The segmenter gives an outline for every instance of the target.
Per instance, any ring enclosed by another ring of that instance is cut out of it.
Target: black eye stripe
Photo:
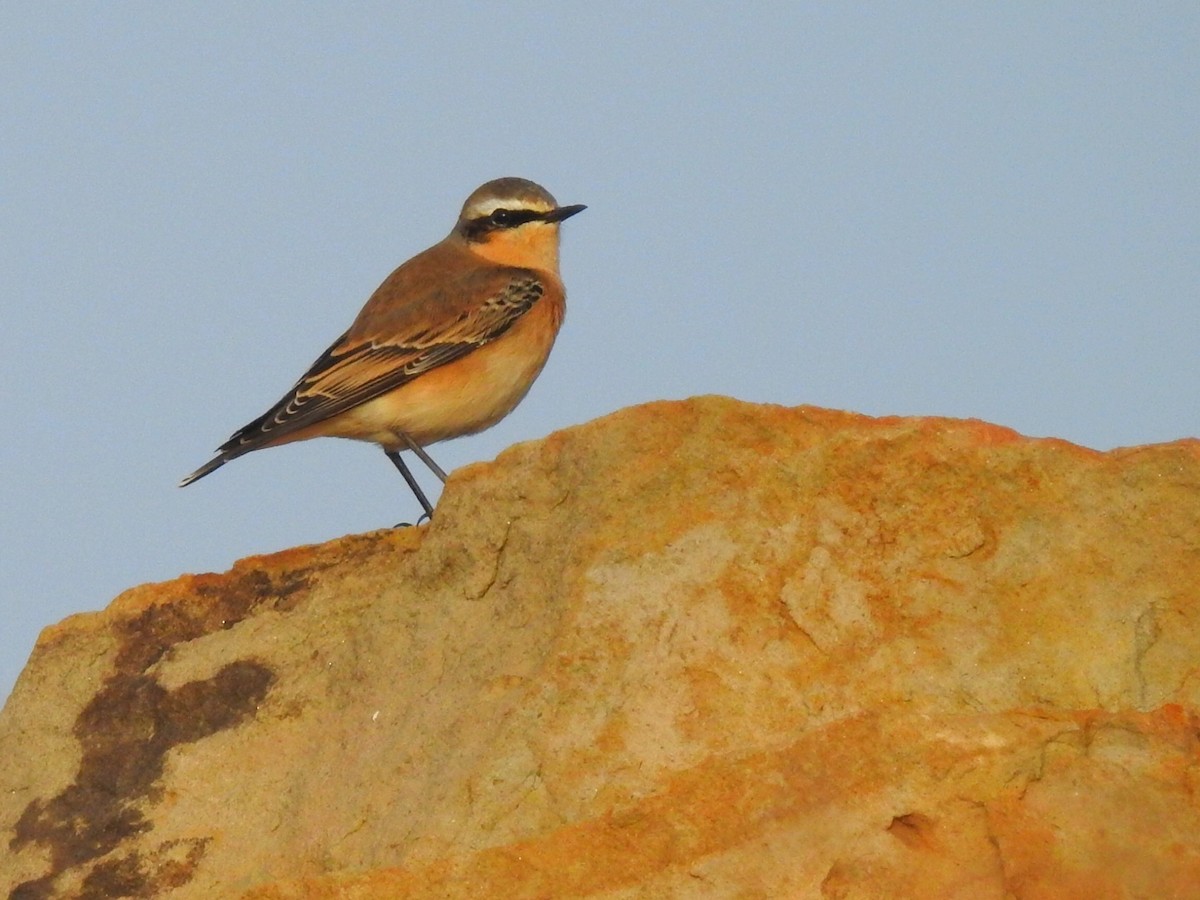
[[[493,226],[507,228],[516,227],[527,222],[542,218],[543,214],[530,210],[512,210],[501,208],[494,211],[489,218]]]
[[[463,229],[464,235],[470,239],[478,239],[490,232],[518,227],[528,222],[543,219],[546,213],[523,209],[515,209],[498,208],[488,215],[475,218],[470,220],[464,224]]]

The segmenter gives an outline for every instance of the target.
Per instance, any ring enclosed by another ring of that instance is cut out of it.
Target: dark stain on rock
[[[140,807],[157,799],[157,783],[163,773],[166,755],[174,746],[195,742],[251,718],[276,676],[265,664],[250,659],[231,662],[211,677],[167,691],[149,670],[178,645],[232,627],[263,607],[283,612],[295,607],[309,583],[314,567],[271,575],[261,570],[195,579],[193,596],[152,606],[113,625],[118,641],[113,672],[77,718],[72,731],[81,746],[81,761],[73,783],[55,797],[29,802],[17,823],[9,847],[14,850],[35,844],[50,852],[50,872],[16,886],[9,900],[39,900],[58,896],[55,883],[60,874],[74,867],[93,864],[84,880],[81,897],[144,897],[187,882],[205,852],[206,841],[192,842],[183,850],[170,841],[148,855],[136,851],[116,856],[120,844],[151,829]]]
[[[16,900],[33,900],[53,896],[53,882],[60,873],[110,853],[123,841],[148,830],[150,826],[139,807],[139,800],[152,797],[169,749],[233,727],[252,717],[274,679],[273,671],[259,661],[241,660],[229,663],[210,678],[191,682],[169,692],[152,676],[122,670],[110,678],[77,718],[73,731],[82,749],[82,758],[74,782],[53,799],[31,801],[18,821],[9,848],[16,850],[33,843],[49,850],[52,870],[44,877],[21,884],[9,895]],[[154,895],[151,882],[178,879],[185,870],[189,875],[203,854],[203,844],[180,861],[174,857],[159,865],[151,865],[135,855],[103,863],[89,873],[91,897],[137,897]],[[165,634],[153,630],[148,641],[161,647]]]
[[[103,861],[96,865],[84,880],[78,895],[79,900],[105,900],[116,897],[153,897],[161,895],[165,891],[185,885],[191,878],[206,849],[209,839],[205,838],[164,842],[148,854],[134,852],[117,858]]]
[[[54,889],[53,885],[55,874],[49,874],[38,879],[27,881],[17,886],[9,895],[9,900],[48,900],[54,896]]]
[[[121,642],[115,663],[118,673],[142,673],[151,666],[174,646],[234,626],[264,605],[284,612],[295,606],[294,595],[309,585],[308,571],[287,573],[275,581],[262,571],[253,570],[237,578],[224,579],[218,586],[198,585],[196,591],[202,602],[153,605],[116,626]]]

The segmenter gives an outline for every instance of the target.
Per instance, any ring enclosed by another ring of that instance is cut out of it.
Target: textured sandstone
[[[241,561],[231,571],[131,589],[98,614],[75,616],[45,631],[0,720],[0,886],[14,897],[814,897],[1198,897],[1200,889],[1200,441],[1100,453],[975,422],[867,417],[704,398],[638,407],[512,450],[453,475],[432,526],[366,535]]]

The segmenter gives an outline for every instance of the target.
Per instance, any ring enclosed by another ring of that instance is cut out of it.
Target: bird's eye
[[[501,208],[493,211],[490,217],[491,222],[494,226],[503,227],[510,226],[514,221],[514,214],[509,210]]]

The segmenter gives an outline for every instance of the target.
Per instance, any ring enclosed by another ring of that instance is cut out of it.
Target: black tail
[[[204,477],[223,465],[233,457],[221,455],[214,458],[181,480],[177,486],[184,487]]]
[[[268,417],[269,413],[261,416],[236,432],[216,450],[217,456],[180,481],[178,487],[184,487],[204,477],[231,460],[266,445],[265,436],[259,427]]]

